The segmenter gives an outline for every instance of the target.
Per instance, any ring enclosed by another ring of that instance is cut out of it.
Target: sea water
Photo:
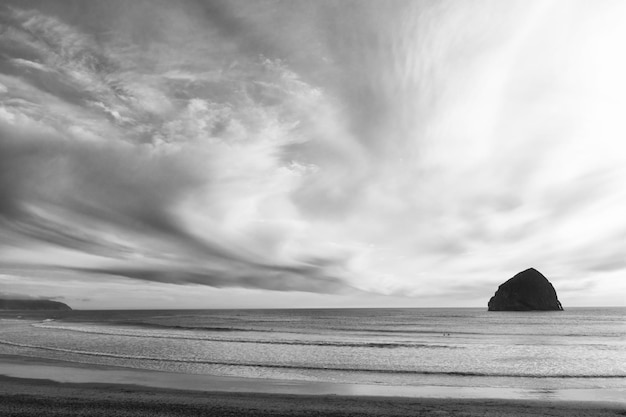
[[[513,388],[550,391],[559,389],[602,390],[626,394],[626,308],[574,308],[559,312],[488,312],[481,309],[305,309],[283,310],[79,311],[54,313],[54,319],[18,319],[5,312],[0,324],[0,353],[77,362],[195,374],[304,381],[396,386]]]

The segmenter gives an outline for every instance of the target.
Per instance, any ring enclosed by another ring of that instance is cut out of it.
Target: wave
[[[279,327],[265,328],[246,327],[241,325],[251,320],[249,318],[235,320],[239,323],[234,326],[227,324],[220,326],[212,326],[158,323],[138,321],[115,320],[102,323],[114,326],[147,329],[155,329],[201,331],[225,333],[233,332],[260,333],[265,334],[269,333],[304,334],[337,333],[359,335],[387,335],[398,336],[423,335],[440,336],[446,334],[454,336],[487,337],[505,336],[520,337],[534,337],[555,336],[567,338],[594,337],[608,338],[612,339],[625,336],[623,332],[600,333],[580,333],[574,332],[559,334],[543,334],[534,332],[515,332],[497,331],[492,333],[483,331],[474,331],[453,327],[443,326],[439,329],[428,328],[424,329],[405,329],[395,328],[328,326],[320,327],[310,327],[298,328],[280,327],[281,322],[260,320],[254,324],[266,322],[275,323]],[[391,326],[411,326],[415,324],[402,324],[396,323]],[[178,317],[196,317],[191,315]]]
[[[298,334],[303,334],[302,330],[287,328],[268,328],[228,327],[193,325],[170,324],[166,324],[147,322],[138,322],[116,321],[109,324],[118,325],[125,327],[136,327],[149,329],[152,328],[182,330],[196,330],[226,332],[236,332],[279,333]],[[320,330],[326,331],[360,333],[406,334],[434,334],[451,333],[448,331],[422,330],[412,330],[373,328],[341,327],[311,327],[307,330],[319,331]],[[479,335],[484,334],[479,332],[454,332],[460,334],[472,334]],[[254,324],[268,322],[266,323],[279,324],[273,321],[259,321]]]
[[[608,338],[623,337],[624,333],[619,332],[615,333],[582,333],[544,334],[533,332],[502,332],[500,331],[491,333],[482,331],[452,330],[443,326],[441,329],[403,329],[347,327],[335,326],[326,326],[324,327],[309,327],[308,330],[315,331],[327,331],[357,334],[361,334],[410,335],[441,335],[446,334],[468,336],[501,336],[532,337],[555,336],[571,338],[572,337],[604,337]],[[273,333],[301,334],[306,333],[299,329],[284,328],[262,328],[211,326],[167,324],[144,322],[138,322],[116,321],[109,324],[127,327],[152,328],[182,330],[194,330],[222,332],[240,332]],[[410,325],[400,325],[396,324],[393,326],[412,326]]]
[[[469,371],[438,371],[416,370],[403,370],[368,368],[351,368],[328,366],[330,367],[308,365],[276,364],[210,360],[186,358],[182,359],[170,358],[163,358],[139,355],[127,355],[103,352],[94,352],[35,345],[18,343],[0,340],[0,344],[11,346],[81,355],[99,357],[132,360],[138,360],[158,362],[226,366],[297,370],[312,371],[330,371],[364,373],[399,374],[438,376],[475,377],[481,377],[492,378],[497,377],[547,379],[626,379],[626,374],[560,374],[502,373],[488,373]]]
[[[41,328],[70,331],[91,334],[140,338],[168,339],[209,341],[214,342],[237,343],[280,345],[313,346],[338,347],[375,348],[384,348],[388,349],[399,348],[455,349],[463,349],[459,346],[443,345],[436,344],[377,342],[352,342],[330,341],[279,340],[255,339],[231,338],[217,338],[206,336],[166,335],[144,334],[132,334],[107,331],[103,331],[65,326],[58,326],[43,324],[34,324],[31,326]]]
[[[187,330],[200,330],[211,331],[226,332],[247,331],[270,332],[273,330],[269,330],[257,329],[259,330],[252,329],[233,327],[202,326],[195,326],[177,325],[153,323],[139,322],[127,322],[121,321],[119,322],[113,322],[110,324],[117,325],[127,327],[152,328],[164,329]]]
[[[163,329],[199,331],[234,332],[275,333],[301,334],[305,333],[300,328],[296,329],[286,327],[256,328],[232,326],[212,326],[156,323],[150,322],[116,320],[103,323],[114,326],[151,329]],[[368,328],[333,326],[326,326],[322,327],[315,327],[303,328],[312,331],[324,331],[374,334],[378,333],[383,334],[422,334],[441,335],[445,333],[449,333],[467,335],[486,335],[482,332],[456,331],[451,331],[445,328],[441,330],[427,329],[421,330],[413,329]],[[281,324],[282,323],[270,322],[267,323]],[[254,322],[257,324],[264,321]]]

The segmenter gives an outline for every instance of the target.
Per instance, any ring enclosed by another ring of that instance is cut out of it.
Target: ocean
[[[520,389],[544,392],[566,389],[583,392],[611,392],[614,396],[626,398],[626,308],[573,308],[560,312],[488,312],[483,309],[303,309],[279,310],[78,311],[28,314],[18,318],[16,312],[3,312],[0,316],[0,353],[65,361],[194,374],[333,383],[396,386]]]

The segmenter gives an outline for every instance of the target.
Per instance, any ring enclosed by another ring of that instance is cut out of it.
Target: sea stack
[[[495,294],[488,302],[488,311],[559,311],[563,310],[562,306],[557,297],[556,291],[552,285],[543,274],[533,268],[530,268],[517,274],[512,278],[499,286]]]

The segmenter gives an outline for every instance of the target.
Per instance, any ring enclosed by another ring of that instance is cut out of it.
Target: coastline
[[[503,396],[476,397],[476,392],[464,397],[463,387],[447,391],[435,386],[430,393],[428,387],[389,387],[323,383],[302,383],[295,381],[267,380],[168,373],[164,372],[65,362],[18,356],[0,355],[0,416],[69,415],[93,416],[102,415],[146,416],[151,415],[181,416],[214,413],[218,415],[286,416],[311,415],[354,416],[405,416],[414,415],[517,416],[540,415],[565,416],[626,416],[626,404],[607,401],[568,401],[548,396],[541,399],[510,398]]]
[[[471,400],[422,398],[341,396],[333,395],[305,395],[194,391],[144,387],[135,385],[59,383],[47,380],[13,378],[0,376],[0,414],[7,417],[44,416],[78,416],[91,417],[111,415],[133,417],[209,415],[230,416],[328,416],[339,417],[366,416],[430,416],[455,415],[496,417],[504,415],[514,417],[548,415],[558,417],[615,417],[624,415],[626,408],[613,404],[549,401],[475,399]]]
[[[601,403],[612,403],[626,408],[626,396],[624,390],[552,389],[539,388],[535,389],[521,388],[423,385],[397,385],[345,383],[283,379],[268,379],[181,373],[75,362],[16,355],[0,354],[0,376],[23,379],[46,380],[58,383],[83,384],[129,384],[156,389],[177,389],[206,392],[244,393],[298,395],[333,395],[367,397],[396,397],[400,398],[465,399],[514,400]]]

